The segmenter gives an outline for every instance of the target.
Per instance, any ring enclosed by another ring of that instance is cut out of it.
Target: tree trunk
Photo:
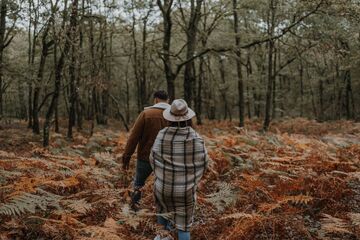
[[[240,41],[239,24],[237,8],[238,6],[237,0],[232,0],[233,6],[234,27],[235,38],[235,40],[236,50],[235,48],[236,59],[237,77],[239,102],[238,104],[239,108],[239,125],[240,127],[244,127],[244,113],[245,109],[244,98],[244,86],[242,73],[241,66],[241,58]]]
[[[21,79],[18,83],[18,95],[19,101],[20,119],[25,120],[27,119],[27,115],[26,102],[24,96],[24,87],[22,82]]]
[[[46,116],[43,133],[43,146],[46,147],[49,145],[50,129],[52,116],[53,116],[60,92],[62,75],[63,70],[65,62],[65,58],[68,54],[70,50],[71,39],[71,35],[76,32],[77,19],[78,11],[78,0],[72,0],[72,10],[70,18],[70,24],[69,28],[66,33],[66,35],[64,47],[59,59],[56,65],[55,78],[55,82],[54,93],[49,107]],[[56,10],[56,6],[55,7]]]
[[[202,125],[202,89],[205,76],[205,68],[204,70],[205,60],[203,56],[201,58],[200,56],[199,70],[199,74],[198,87],[196,99],[195,104],[195,108],[197,120],[197,124],[200,125]]]
[[[77,127],[78,131],[82,130],[84,109],[81,102],[81,98],[79,97],[80,93],[79,91],[79,87],[81,83],[82,60],[83,58],[83,37],[84,39],[83,21],[85,14],[85,0],[82,0],[81,9],[81,23],[79,26],[79,59],[77,62],[77,66],[78,72],[76,82],[77,89],[76,90],[76,113],[77,119],[76,117],[77,123]]]
[[[33,91],[32,84],[31,81],[28,85],[28,127],[29,129],[32,128],[33,124],[33,120],[32,113],[33,115],[32,102],[32,97]]]
[[[101,125],[106,125],[107,123],[107,119],[108,97],[108,89],[110,86],[108,80],[107,66],[107,62],[105,60],[105,55],[107,54],[106,50],[107,46],[106,44],[107,36],[107,23],[105,20],[101,25],[101,29],[99,42],[100,46],[100,66],[101,76],[102,76],[104,80],[102,80],[102,85],[99,91],[97,91],[97,99],[96,103],[97,109],[97,123]]]
[[[313,113],[314,118],[318,118],[318,114],[316,104],[314,90],[313,92],[312,80],[311,76],[312,76],[309,71],[309,68],[306,64],[306,70],[307,78],[309,81],[309,86],[311,97],[311,102]]]
[[[136,25],[135,6],[135,2],[136,1],[132,0],[132,32],[133,50],[133,65],[136,82],[137,92],[137,101],[138,113],[140,113],[143,109],[141,91],[141,82],[142,82],[140,78],[139,64],[138,53],[138,49],[136,37]]]
[[[163,20],[164,33],[162,47],[162,51],[161,56],[164,66],[165,75],[167,84],[167,89],[170,101],[171,102],[174,100],[175,96],[175,86],[174,82],[176,77],[172,70],[170,53],[172,29],[172,21],[171,16],[173,0],[164,0],[163,4],[161,0],[157,0],[157,4],[162,12]]]
[[[95,55],[95,51],[94,30],[94,26],[93,19],[90,19],[89,45],[91,58],[91,63],[92,67],[91,72],[91,82],[92,86],[88,93],[89,101],[88,113],[90,114],[88,117],[91,122],[91,135],[93,134],[93,130],[95,125],[95,115],[98,120],[97,112],[98,114],[98,109],[96,103],[96,84],[95,80],[97,68],[96,64]],[[90,9],[90,14],[93,14],[92,13]],[[91,6],[89,6],[90,8],[91,9]]]
[[[276,79],[277,77],[275,73],[276,73],[277,69],[277,55],[278,53],[276,47],[275,46],[274,50],[273,71],[273,75],[274,73],[273,80],[273,85],[272,106],[272,119],[275,119],[276,117],[276,107],[277,109],[276,100],[277,93],[276,84]]]
[[[29,21],[28,32],[28,66],[30,73],[30,77],[28,81],[28,128],[32,128],[33,126],[33,97],[32,99],[33,93],[33,69],[35,57],[36,40],[37,38],[35,33],[37,30],[37,25],[38,17],[37,19],[36,9],[33,5],[32,0],[28,0],[29,8],[29,15],[30,17],[33,12],[34,10],[35,14],[35,17],[33,21],[31,16]],[[31,28],[33,28],[33,34],[30,33],[32,32]]]
[[[221,83],[220,92],[223,101],[224,107],[224,120],[226,120],[228,116],[228,112],[231,119],[231,114],[228,105],[227,96],[226,96],[228,89],[225,76],[225,70],[224,61],[225,57],[224,56],[220,56],[219,60],[220,70]]]
[[[255,87],[252,88],[253,93],[254,105],[254,114],[257,118],[261,117],[259,116],[260,114],[259,108],[260,109],[258,101],[257,91]]]
[[[351,76],[350,70],[346,70],[345,74],[346,86],[346,101],[345,99],[346,113],[347,119],[349,120],[354,118],[355,107],[354,102],[352,89]]]
[[[70,139],[74,138],[73,137],[73,133],[72,129],[76,122],[76,107],[77,93],[76,78],[77,80],[76,73],[76,66],[78,66],[76,57],[77,55],[77,36],[76,38],[77,32],[77,5],[78,3],[74,1],[73,4],[77,4],[72,6],[73,8],[73,13],[71,13],[76,15],[74,17],[72,14],[70,21],[71,28],[69,31],[71,32],[67,35],[69,36],[69,41],[71,45],[71,59],[69,67],[69,73],[70,81],[69,85],[70,89],[69,106],[69,111],[68,128],[67,137]]]
[[[273,82],[273,70],[272,72],[273,66],[272,68],[273,62],[273,49],[274,45],[273,41],[270,41],[269,44],[268,63],[268,79],[266,96],[265,115],[264,121],[264,125],[263,127],[264,131],[267,131],[269,127],[271,119],[271,102],[272,98]]]
[[[269,127],[271,119],[271,108],[272,94],[274,78],[273,69],[273,57],[274,45],[274,40],[270,40],[268,43],[268,78],[267,87],[266,98],[265,115],[263,127],[263,131],[267,131]],[[272,38],[274,33],[275,23],[275,12],[276,8],[274,2],[274,0],[270,0],[270,10],[269,8],[270,21],[268,21],[268,34],[270,38]]]
[[[251,109],[250,93],[250,91],[249,86],[246,87],[247,97],[247,110],[248,118],[250,119],[252,118]]]
[[[37,78],[35,85],[33,99],[33,105],[32,109],[33,111],[32,115],[33,121],[33,126],[32,126],[34,134],[40,134],[39,113],[39,106],[40,94],[42,87],[43,78],[45,67],[45,65],[49,50],[49,48],[53,45],[54,41],[52,40],[48,42],[47,39],[48,34],[50,29],[50,24],[52,21],[51,19],[45,28],[45,29],[43,33],[42,40],[42,48]],[[52,13],[50,19],[54,17]]]
[[[325,119],[324,116],[324,92],[323,81],[321,78],[319,81],[319,107],[320,107],[318,119],[320,122],[324,120]],[[321,75],[320,77],[322,77]]]
[[[4,67],[3,58],[5,46],[5,37],[6,25],[7,5],[7,0],[3,0],[1,1],[0,12],[0,120],[3,115],[3,99],[4,89],[3,84],[4,86],[3,79],[3,65]]]
[[[198,25],[201,15],[201,6],[204,0],[197,0],[195,5],[195,0],[191,0],[190,3],[191,7],[190,8],[190,19],[189,19],[186,31],[187,43],[187,51],[186,55],[187,59],[189,59],[194,56],[196,45],[197,37]],[[192,106],[194,92],[196,80],[195,71],[195,67],[194,60],[189,62],[185,65],[184,76],[184,98],[187,102],[190,107]]]
[[[151,7],[148,11],[146,16],[143,19],[142,39],[142,51],[141,66],[141,83],[140,88],[141,100],[141,104],[142,108],[146,105],[148,100],[147,77],[147,64],[146,66],[147,58],[147,39],[148,35],[147,28],[148,20],[150,13],[152,10],[152,4]]]
[[[303,64],[301,60],[300,65],[299,71],[300,81],[300,117],[303,117],[304,113],[304,91],[303,74],[304,70],[303,69]]]
[[[209,88],[209,99],[208,97],[209,103],[209,109],[208,116],[209,120],[215,120],[216,118],[216,98],[214,92],[214,75],[212,74],[211,67],[211,63],[210,58],[207,58],[207,67],[209,74],[208,82]]]

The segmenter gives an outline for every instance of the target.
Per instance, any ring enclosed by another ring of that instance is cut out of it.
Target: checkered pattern
[[[203,139],[190,127],[180,128],[172,127],[168,127],[161,130],[158,134],[152,149],[150,156],[150,162],[154,170],[155,176],[154,192],[158,211],[158,213],[165,214],[165,218],[173,223],[179,230],[188,231],[192,223],[196,198],[196,188],[207,166],[208,162],[207,153]]]

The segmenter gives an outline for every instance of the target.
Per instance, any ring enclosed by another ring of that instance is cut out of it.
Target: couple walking
[[[146,180],[153,171],[155,175],[154,193],[158,216],[157,221],[164,226],[165,229],[169,230],[178,229],[178,240],[186,240],[190,239],[190,233],[189,229],[192,223],[196,199],[196,192],[197,186],[207,166],[208,161],[207,152],[203,140],[193,128],[191,119],[195,116],[194,111],[190,109],[185,101],[181,99],[174,100],[170,106],[168,103],[168,94],[164,91],[157,91],[154,95],[154,105],[145,109],[138,117],[132,129],[122,158],[123,163],[123,167],[126,171],[129,167],[130,159],[137,145],[137,160],[135,177],[134,182],[134,191],[132,194],[132,204],[135,208],[141,199],[141,189],[145,184]]]

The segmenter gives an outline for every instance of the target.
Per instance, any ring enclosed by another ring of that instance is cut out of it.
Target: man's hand
[[[128,157],[123,156],[122,159],[122,167],[124,171],[125,169],[125,171],[129,169],[130,158]]]

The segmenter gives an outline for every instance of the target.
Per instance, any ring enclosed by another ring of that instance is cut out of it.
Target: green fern
[[[29,212],[34,214],[38,208],[45,211],[50,207],[61,209],[59,202],[62,198],[60,196],[47,192],[41,189],[37,189],[37,191],[40,195],[25,192],[19,195],[15,196],[7,203],[0,205],[0,215],[16,216],[16,215],[20,216],[21,215]]]
[[[85,214],[93,209],[92,205],[89,203],[84,199],[79,199],[81,200],[66,200],[65,204],[68,208],[81,214]]]
[[[13,171],[8,171],[1,169],[0,170],[0,183],[3,184],[4,184],[9,181],[10,178],[18,177],[22,175],[22,173],[21,172]]]
[[[75,175],[73,170],[72,170],[69,168],[61,167],[63,168],[61,168],[57,171],[66,177],[70,177]]]
[[[108,152],[98,152],[93,155],[93,156],[97,161],[105,166],[110,168],[115,167],[119,167],[120,165],[120,164],[116,162],[114,156]]]
[[[216,208],[218,212],[222,212],[226,209],[225,208],[231,205],[235,202],[237,198],[237,194],[236,192],[230,184],[225,182],[219,182],[218,185],[219,191],[213,193],[206,196],[206,201],[214,205]]]

